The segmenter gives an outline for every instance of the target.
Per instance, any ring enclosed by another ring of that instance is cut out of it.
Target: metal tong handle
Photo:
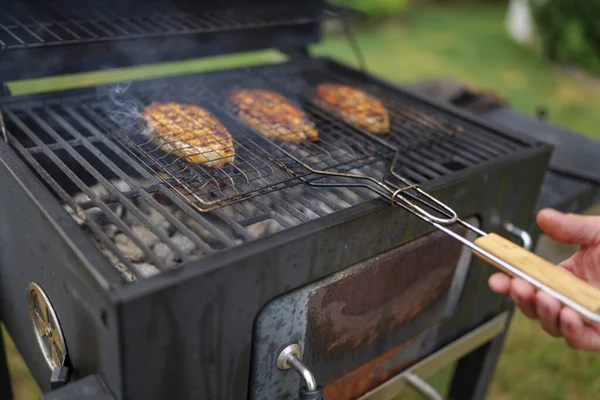
[[[600,323],[600,290],[563,269],[547,261],[531,252],[496,234],[492,233],[481,236],[472,242],[446,227],[435,223],[431,224],[456,239],[471,249],[475,255],[513,277],[518,277],[528,282],[538,289],[546,292],[558,300],[564,305],[571,308],[589,321]]]
[[[489,235],[458,218],[454,210],[395,172],[393,168],[399,153],[398,151],[389,172],[404,183],[404,187],[393,189],[387,184],[367,175],[318,170],[307,165],[293,155],[288,153],[290,157],[301,163],[311,172],[325,176],[357,179],[363,183],[322,182],[303,180],[313,186],[328,187],[361,187],[371,190],[408,211],[459,241],[471,249],[476,255],[510,275],[524,279],[538,289],[548,293],[589,320],[600,323],[600,290],[579,279],[530,252],[497,235]],[[447,224],[458,223],[481,236],[473,242],[447,228]],[[419,194],[412,198],[434,211],[447,217],[439,218],[410,200],[403,194],[412,189]]]
[[[477,246],[506,261],[516,268],[536,281],[568,298],[594,314],[590,316],[590,319],[600,320],[596,314],[600,313],[600,289],[593,286],[564,269],[556,266],[533,253],[494,233],[478,238],[474,241]],[[476,254],[481,258],[507,273],[514,276],[514,272],[486,256],[482,254]]]
[[[401,202],[411,209],[412,212],[429,222],[435,222],[444,225],[449,225],[457,222],[458,217],[456,212],[450,207],[426,192],[419,188],[417,184],[411,184],[407,183],[407,186],[400,188],[393,192],[391,199],[392,204],[394,204],[396,200]],[[414,203],[401,194],[408,190],[415,190],[420,195],[432,202],[435,206],[428,204],[421,198],[421,202],[425,203],[429,208],[436,209],[435,205],[445,214],[449,216],[446,218],[441,218],[434,215]]]
[[[523,247],[518,246],[506,239],[496,234],[487,234],[457,218],[456,222],[481,235],[472,242],[446,228],[418,210],[409,206],[407,210],[457,239],[472,249],[477,256],[511,276],[522,278],[538,289],[543,290],[580,314],[589,321],[600,322],[600,289],[593,286],[563,269],[558,267],[529,251],[532,244],[530,236],[524,231],[509,223],[504,223],[504,228],[510,232],[519,236],[523,241]],[[410,189],[410,182],[391,169],[391,174],[407,185],[406,190]],[[444,204],[419,189],[419,193],[423,194],[437,205]],[[437,211],[447,213],[450,208],[446,206]],[[396,204],[394,196],[391,196],[392,203]],[[451,217],[458,215],[452,211]]]

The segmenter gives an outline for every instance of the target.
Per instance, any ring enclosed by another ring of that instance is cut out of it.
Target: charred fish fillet
[[[286,98],[280,94],[272,91],[259,89],[241,89],[230,93],[230,101],[236,108],[237,115],[242,121],[265,137],[277,139],[286,142],[304,143],[307,139],[313,142],[318,141],[318,131],[306,114]]]
[[[232,136],[219,120],[206,110],[198,106],[174,103],[159,103],[155,102],[144,108],[142,114],[151,127],[154,133],[152,141],[163,151],[184,159],[189,163],[221,168],[228,164],[233,163],[235,158],[235,151]]]
[[[345,121],[351,124],[374,134],[385,135],[389,132],[389,117],[388,112],[384,105],[379,101],[371,96],[357,89],[344,85],[327,83],[318,85],[314,102],[322,108],[334,114]]]

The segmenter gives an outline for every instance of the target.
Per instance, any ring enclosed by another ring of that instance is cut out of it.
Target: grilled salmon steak
[[[160,103],[154,102],[143,109],[142,115],[151,126],[155,134],[152,140],[161,150],[181,158],[192,164],[202,164],[206,166],[222,168],[229,163],[234,163],[235,153],[232,136],[222,124],[208,111],[198,106],[175,103]]]
[[[242,121],[265,137],[277,139],[286,142],[304,143],[307,139],[313,142],[318,141],[318,131],[306,114],[290,101],[280,94],[272,91],[260,89],[242,89],[231,92],[230,100],[237,108],[237,115]]]
[[[383,135],[389,133],[389,117],[388,112],[384,105],[379,101],[371,96],[357,89],[344,85],[327,83],[318,85],[314,102],[324,109],[336,115],[347,122],[374,134]]]

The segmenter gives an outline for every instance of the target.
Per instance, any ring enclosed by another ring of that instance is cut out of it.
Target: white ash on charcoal
[[[148,246],[151,247],[159,241],[159,239],[151,230],[144,226],[140,225],[134,225],[131,229],[134,234],[143,242]]]
[[[123,193],[125,193],[133,190],[133,188],[123,180],[113,180],[115,181],[111,181],[112,185],[118,190]]]
[[[177,259],[175,252],[167,245],[161,242],[154,244],[152,250],[157,256],[162,261],[168,266],[173,266]]]
[[[171,237],[171,241],[183,251],[187,254],[193,254],[197,250],[195,245],[193,241],[186,236],[178,232]]]
[[[156,266],[152,264],[148,263],[135,263],[137,264],[133,264],[133,266],[138,274],[139,274],[143,277],[149,277],[157,274],[160,272]]]
[[[120,263],[113,264],[113,267],[119,271],[126,281],[131,282],[136,280],[136,278],[132,272],[123,264],[119,262]]]
[[[231,227],[225,223],[223,219],[211,214],[205,214],[198,217],[205,221],[203,225],[200,223],[186,213],[181,210],[177,210],[174,214],[176,218],[183,222],[188,228],[194,232],[206,243],[211,247],[215,249],[221,249],[225,248],[225,244],[212,234],[208,227],[209,224],[213,226],[215,231],[218,231],[228,237],[231,238],[236,237]]]
[[[160,212],[153,208],[151,209],[150,209],[148,213],[148,217],[150,221],[152,224],[166,232],[170,231],[171,229],[171,225],[167,219]]]
[[[87,219],[91,220],[100,225],[112,224],[112,218],[103,211],[98,207],[93,207],[83,211]],[[117,218],[121,218],[124,214],[124,207],[119,203],[113,203],[106,205],[114,214]]]
[[[117,247],[123,254],[126,257],[130,260],[136,262],[140,262],[144,260],[144,253],[128,236],[123,233],[120,233],[115,236],[114,240]]]
[[[257,238],[268,236],[283,230],[283,227],[276,221],[272,219],[268,219],[251,225],[246,228],[250,234]]]
[[[66,204],[62,206],[75,221],[78,225],[83,225],[84,223],[84,221],[71,206],[70,206]]]
[[[118,258],[113,252],[108,249],[105,248],[103,244],[98,243],[97,245],[99,248],[102,254],[108,259],[110,263],[114,265],[120,262]]]
[[[153,182],[139,182],[139,187],[151,189],[152,200],[148,200],[137,194],[128,198],[137,207],[132,211],[120,201],[101,185],[93,185],[91,189],[114,213],[120,222],[116,223],[99,208],[95,206],[85,194],[77,194],[73,196],[81,207],[91,207],[83,211],[84,218],[98,226],[114,244],[120,253],[119,257],[125,257],[139,277],[148,277],[159,273],[159,269],[154,264],[153,259],[160,259],[162,266],[175,267],[182,262],[179,252],[184,253],[191,259],[201,258],[205,255],[196,243],[202,241],[215,250],[226,249],[228,241],[240,246],[244,242],[231,221],[240,221],[247,217],[265,213],[264,206],[268,207],[267,214],[271,211],[289,219],[294,224],[299,224],[298,218],[292,217],[284,210],[292,205],[312,218],[314,213],[297,201],[298,193],[291,192],[286,195],[284,191],[277,194],[277,199],[270,199],[267,195],[261,199],[261,207],[249,204],[225,207],[214,212],[189,214],[182,209],[173,201],[168,192],[156,191],[152,188]],[[284,229],[276,220],[269,218],[245,227],[249,234],[256,239],[274,234]],[[123,276],[128,281],[135,280],[134,274],[127,267],[113,252],[108,250],[99,239],[93,240],[107,259]],[[189,232],[181,231],[164,215],[171,215],[193,232],[195,236],[188,236]],[[133,235],[152,252],[153,256],[144,252],[121,226],[126,225]],[[89,229],[84,220],[71,207],[65,206],[70,215],[85,229]],[[115,180],[113,183],[120,192],[128,192],[135,189],[123,181]],[[152,230],[158,230],[170,239],[170,244],[176,246],[177,252],[161,241],[159,236]],[[311,201],[311,207],[327,207],[323,203]],[[329,201],[340,201],[334,195]],[[278,204],[284,198],[285,208]]]
[[[110,193],[107,188],[102,185],[103,184],[98,183],[89,187],[90,191],[92,192],[101,199],[108,197]],[[91,200],[89,196],[82,192],[73,196],[73,200],[78,204],[82,204]]]

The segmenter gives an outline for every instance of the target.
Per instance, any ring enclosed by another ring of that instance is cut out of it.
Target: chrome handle
[[[533,243],[532,239],[529,233],[517,227],[513,224],[509,222],[504,222],[503,226],[505,230],[514,235],[520,237],[523,243],[523,247],[527,250],[531,250]]]
[[[297,344],[291,344],[282,350],[277,359],[276,366],[281,370],[293,369],[301,376],[304,381],[306,389],[311,392],[315,391],[319,388],[312,372],[300,361],[301,347]]]
[[[429,383],[422,379],[418,376],[411,372],[407,372],[402,376],[411,387],[425,398],[429,400],[443,400],[443,398]]]

